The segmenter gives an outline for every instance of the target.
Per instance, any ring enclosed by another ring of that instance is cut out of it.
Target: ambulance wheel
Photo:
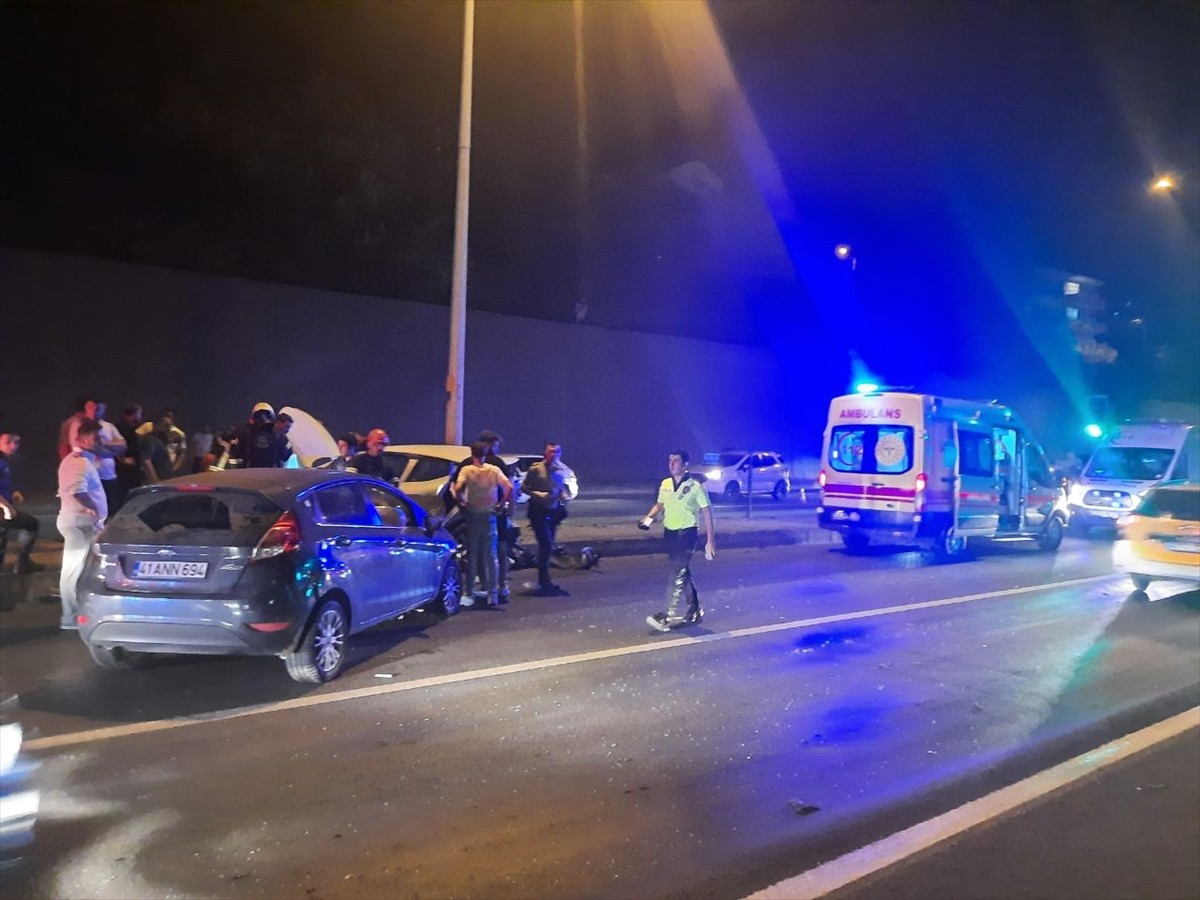
[[[967,542],[965,538],[956,534],[952,528],[947,528],[942,532],[934,549],[935,558],[941,562],[949,562],[962,558],[965,554]]]
[[[1049,519],[1037,538],[1040,549],[1047,552],[1055,552],[1061,544],[1064,536],[1064,528],[1061,518],[1055,515]]]
[[[861,553],[865,551],[869,545],[869,537],[859,532],[849,532],[842,535],[842,539],[846,549],[850,553]]]

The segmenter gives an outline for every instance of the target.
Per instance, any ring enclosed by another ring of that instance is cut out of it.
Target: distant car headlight
[[[714,469],[704,473],[705,477],[710,480],[716,480],[720,479],[722,473],[720,469]]]
[[[1084,496],[1086,492],[1086,487],[1080,484],[1073,484],[1070,489],[1068,496],[1068,502],[1072,504],[1082,504]]]

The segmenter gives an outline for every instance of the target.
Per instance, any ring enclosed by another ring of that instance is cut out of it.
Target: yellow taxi
[[[1176,580],[1200,582],[1200,483],[1176,481],[1161,484],[1148,491],[1135,509],[1117,521],[1118,537],[1113,546],[1113,561],[1115,569],[1129,574],[1135,589],[1142,592],[1153,580]]]

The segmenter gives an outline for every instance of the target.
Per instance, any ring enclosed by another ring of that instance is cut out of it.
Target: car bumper
[[[1069,508],[1070,518],[1070,523],[1075,526],[1084,527],[1103,527],[1115,529],[1117,520],[1131,511],[1127,509],[1095,509],[1071,504]]]
[[[863,533],[880,537],[911,539],[917,537],[921,523],[912,512],[875,510],[838,507],[826,505],[818,508],[818,524],[823,528],[844,534],[855,533]]]
[[[1134,544],[1127,540],[1117,540],[1113,546],[1113,567],[1119,572],[1135,575],[1142,575],[1155,578],[1193,582],[1200,582],[1200,560],[1191,560],[1184,558],[1177,561],[1148,560],[1137,554]]]
[[[224,655],[280,655],[295,646],[306,620],[306,608],[303,602],[291,597],[275,599],[225,597],[220,599],[127,594],[94,590],[80,592],[79,635],[85,643],[121,647],[137,652]],[[274,630],[258,630],[253,625],[266,626]]]

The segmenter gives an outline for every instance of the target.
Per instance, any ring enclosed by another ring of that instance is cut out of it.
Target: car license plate
[[[208,563],[164,560],[146,560],[136,562],[132,573],[135,578],[189,579],[202,579],[206,577]]]

